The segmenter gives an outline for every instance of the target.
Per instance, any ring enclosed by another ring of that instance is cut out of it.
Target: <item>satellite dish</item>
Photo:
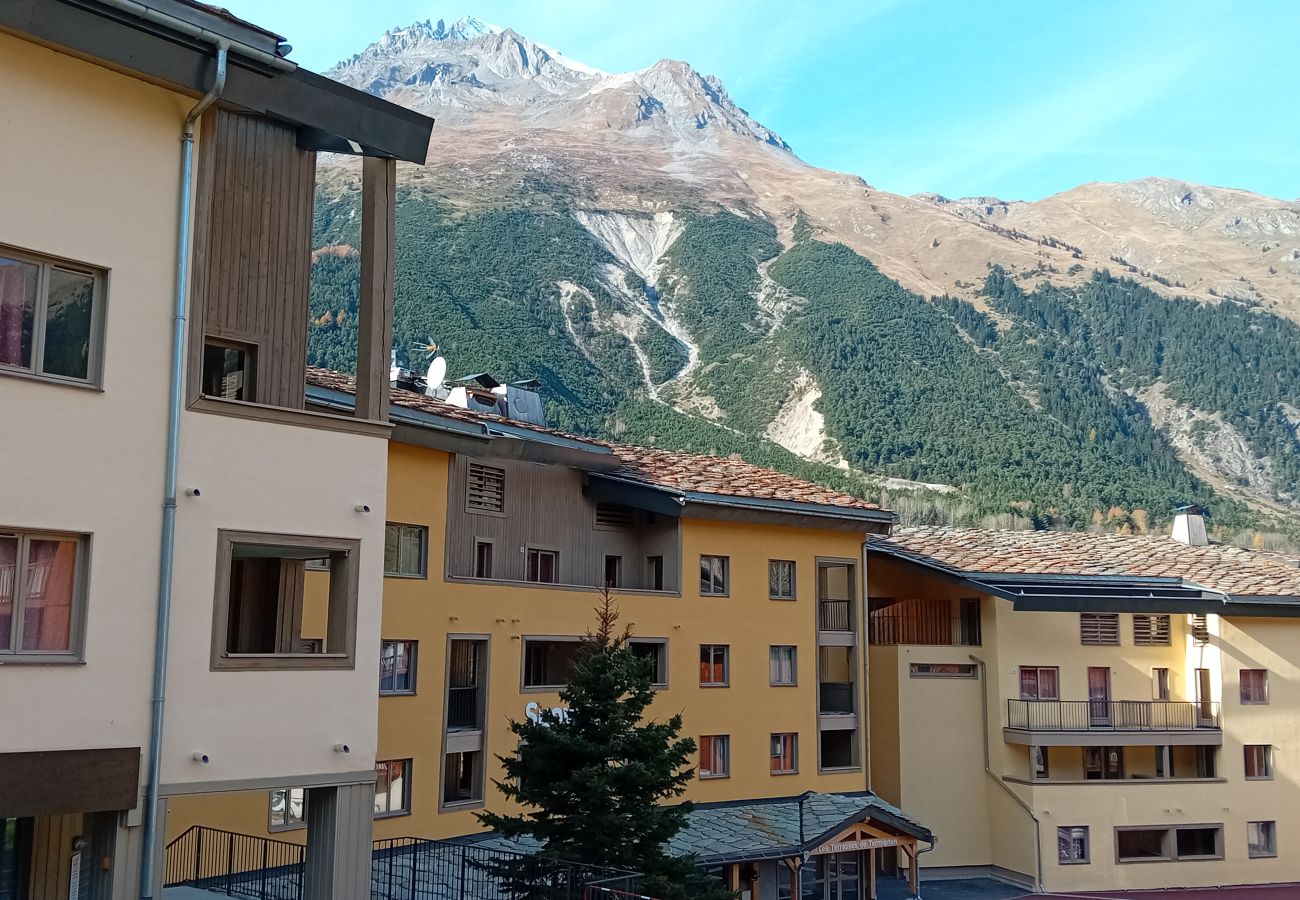
[[[435,356],[432,360],[429,367],[426,378],[426,382],[429,388],[434,389],[442,386],[446,375],[447,365],[445,358],[441,356]]]

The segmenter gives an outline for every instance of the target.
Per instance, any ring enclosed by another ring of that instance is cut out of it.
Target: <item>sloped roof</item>
[[[1166,536],[1135,536],[1081,532],[981,530],[940,527],[897,527],[890,536],[873,539],[873,544],[883,550],[894,549],[932,562],[944,570],[970,575],[1021,575],[1172,578],[1231,596],[1300,597],[1300,568],[1295,561],[1277,553],[1251,550],[1227,545],[1189,546]]]
[[[415,392],[395,388],[390,392],[391,404],[418,410],[447,419],[490,427],[495,425],[563,438],[612,451],[623,463],[608,475],[667,490],[764,501],[777,501],[836,507],[849,511],[885,513],[881,507],[840,492],[732,457],[718,457],[705,454],[636,447],[572,435],[565,432],[491,414],[468,410]],[[307,384],[348,394],[355,394],[355,379],[350,375],[308,366]]]

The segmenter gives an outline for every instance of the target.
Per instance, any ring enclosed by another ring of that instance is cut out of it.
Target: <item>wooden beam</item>
[[[877,876],[877,855],[878,851],[874,849],[867,850],[868,866],[868,900],[876,900],[877,896],[877,888],[876,884]]]
[[[386,421],[389,396],[389,373],[393,336],[396,181],[395,160],[366,157],[362,163],[361,279],[359,305],[355,417],[374,421]]]

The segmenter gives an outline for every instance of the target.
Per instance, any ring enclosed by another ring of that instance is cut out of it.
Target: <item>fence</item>
[[[302,845],[194,825],[167,845],[165,853],[164,885],[187,884],[227,896],[257,900],[301,900],[305,857],[305,849]]]
[[[1187,731],[1220,729],[1218,703],[1178,701],[1106,701],[1100,700],[1058,701],[1008,700],[1008,727],[1034,732],[1139,731]]]

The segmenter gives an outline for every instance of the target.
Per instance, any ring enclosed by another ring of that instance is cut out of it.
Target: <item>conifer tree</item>
[[[527,836],[541,843],[544,856],[642,873],[641,891],[666,900],[723,900],[734,895],[688,859],[668,856],[667,842],[685,826],[691,803],[675,803],[695,774],[690,762],[697,746],[692,739],[681,736],[682,718],[679,713],[662,722],[645,719],[653,697],[651,665],[627,647],[631,628],[618,626],[619,613],[607,589],[596,608],[596,626],[583,640],[560,696],[566,710],[562,716],[545,709],[534,719],[510,722],[510,730],[519,740],[514,754],[500,757],[506,776],[495,783],[502,796],[521,805],[519,814],[481,813],[480,822],[508,838]],[[524,863],[520,875],[536,869]]]

